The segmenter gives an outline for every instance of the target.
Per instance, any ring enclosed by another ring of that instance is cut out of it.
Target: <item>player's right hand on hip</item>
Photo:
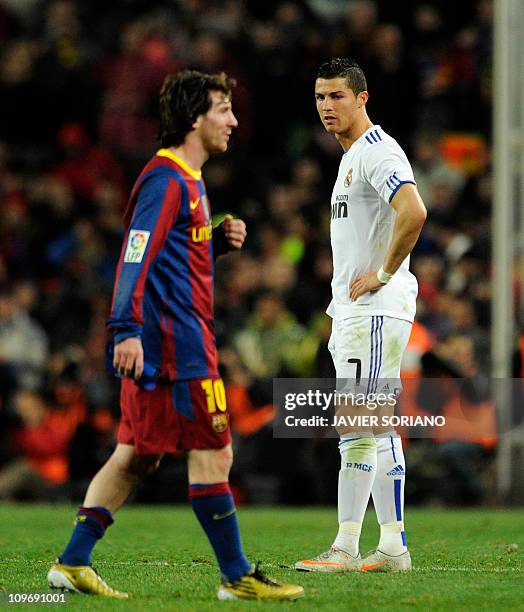
[[[144,365],[144,359],[142,343],[140,337],[130,337],[115,345],[114,352],[113,366],[121,376],[128,378],[134,378],[137,380],[142,376]]]

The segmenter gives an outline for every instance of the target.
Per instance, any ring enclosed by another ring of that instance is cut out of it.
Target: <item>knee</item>
[[[231,445],[229,445],[217,451],[216,460],[217,458],[217,466],[220,470],[222,472],[228,475],[233,463],[233,451]]]
[[[230,444],[220,449],[216,450],[207,449],[205,450],[192,450],[189,455],[188,466],[190,482],[200,482],[207,483],[227,481],[229,476],[229,472],[233,461],[233,452]]]
[[[203,451],[200,456],[200,469],[212,480],[227,480],[229,475],[233,460],[233,452],[230,444],[229,445],[220,449]]]

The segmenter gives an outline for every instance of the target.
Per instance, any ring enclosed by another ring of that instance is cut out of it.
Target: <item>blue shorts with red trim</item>
[[[121,417],[117,437],[119,443],[135,446],[137,454],[152,454],[173,453],[183,450],[197,449],[201,450],[222,448],[231,442],[231,435],[223,382],[221,378],[199,378],[185,381],[178,381],[168,384],[158,384],[155,389],[149,391],[140,387],[131,379],[122,379],[120,400],[121,406]]]

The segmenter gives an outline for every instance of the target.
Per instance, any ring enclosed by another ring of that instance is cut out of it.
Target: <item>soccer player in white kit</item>
[[[365,76],[357,63],[343,58],[336,58],[320,66],[315,85],[316,106],[325,129],[334,135],[344,150],[331,200],[331,239],[334,269],[332,284],[333,298],[326,312],[333,318],[329,347],[335,364],[337,380],[355,381],[351,390],[360,389],[367,394],[390,390],[393,382],[399,388],[401,359],[408,341],[415,312],[417,281],[409,270],[409,258],[426,218],[426,210],[417,190],[412,170],[406,155],[398,143],[368,117],[366,106],[369,97]],[[370,571],[406,571],[412,569],[404,527],[404,496],[405,464],[401,440],[392,428],[372,428],[363,426],[343,430],[339,444],[342,465],[339,474],[338,508],[339,530],[331,548],[318,556],[297,562],[294,568],[305,571],[340,572],[361,570]],[[376,549],[361,558],[358,537],[371,494],[380,528],[380,540]]]

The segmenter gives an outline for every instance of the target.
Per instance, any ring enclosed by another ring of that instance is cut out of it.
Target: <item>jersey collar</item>
[[[173,161],[187,172],[192,177],[197,180],[201,180],[202,174],[200,170],[195,170],[192,168],[178,156],[176,155],[168,149],[164,148],[158,150],[156,154],[158,156],[165,157]]]

